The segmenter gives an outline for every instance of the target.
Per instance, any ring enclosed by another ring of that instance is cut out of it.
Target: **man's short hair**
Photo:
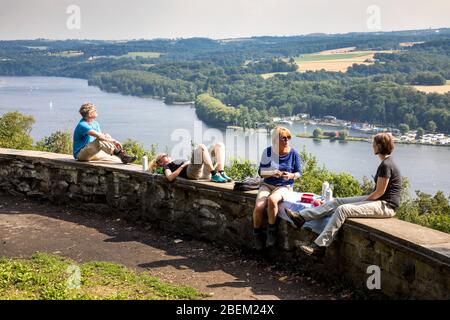
[[[85,103],[80,107],[79,112],[84,119],[86,119],[88,117],[90,112],[95,110],[95,106],[92,103],[88,102],[89,103]]]
[[[374,143],[378,146],[378,152],[381,154],[386,155],[390,155],[394,149],[394,141],[393,136],[389,133],[380,133],[376,135],[375,135],[373,139]]]

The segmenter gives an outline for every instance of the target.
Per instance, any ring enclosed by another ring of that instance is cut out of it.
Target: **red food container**
[[[321,205],[320,199],[316,199],[315,201],[314,199],[313,206],[316,207]]]
[[[314,194],[304,193],[303,193],[301,197],[301,198],[300,202],[305,203],[313,203],[314,201]]]

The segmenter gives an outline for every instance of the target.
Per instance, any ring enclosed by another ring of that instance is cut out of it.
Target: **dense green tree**
[[[345,141],[347,139],[349,132],[348,134],[348,130],[343,130],[339,131],[339,140]]]
[[[422,72],[417,74],[412,78],[411,83],[411,84],[418,85],[427,85],[425,86],[434,85],[444,85],[446,82],[446,80],[441,74],[429,72]]]
[[[35,121],[32,116],[25,115],[18,112],[8,112],[0,116],[0,147],[4,148],[21,149],[32,149],[33,140],[31,136],[30,137],[30,132]]]
[[[425,134],[425,130],[423,128],[419,127],[417,130],[416,137],[416,139],[419,139]]]
[[[320,138],[323,133],[321,129],[317,127],[317,128],[314,129],[313,133],[313,137],[317,139],[318,138]]]
[[[400,131],[402,135],[406,134],[410,129],[408,125],[404,123],[401,123],[398,128],[399,128]]]
[[[436,123],[433,121],[431,120],[427,123],[426,130],[432,133],[434,133],[436,131],[437,127]]]

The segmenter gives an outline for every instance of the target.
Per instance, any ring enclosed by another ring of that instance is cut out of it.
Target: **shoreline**
[[[364,142],[371,143],[372,140],[369,138],[348,137],[344,140],[340,140],[337,138],[333,138],[325,136],[320,137],[316,138],[311,135],[297,134],[296,137],[301,138],[305,138],[312,139],[317,141],[324,140],[329,140],[333,142],[335,141],[342,142]],[[411,142],[399,141],[395,141],[396,144],[415,145],[423,146],[444,147],[450,147],[450,144],[444,145],[440,144],[420,143]]]

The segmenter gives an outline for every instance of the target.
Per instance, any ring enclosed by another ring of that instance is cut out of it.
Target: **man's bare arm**
[[[118,149],[122,149],[122,146],[119,141],[118,141],[113,138],[108,134],[104,134],[96,131],[95,130],[91,130],[87,133],[91,136],[92,136],[101,141],[105,141],[113,143]]]

